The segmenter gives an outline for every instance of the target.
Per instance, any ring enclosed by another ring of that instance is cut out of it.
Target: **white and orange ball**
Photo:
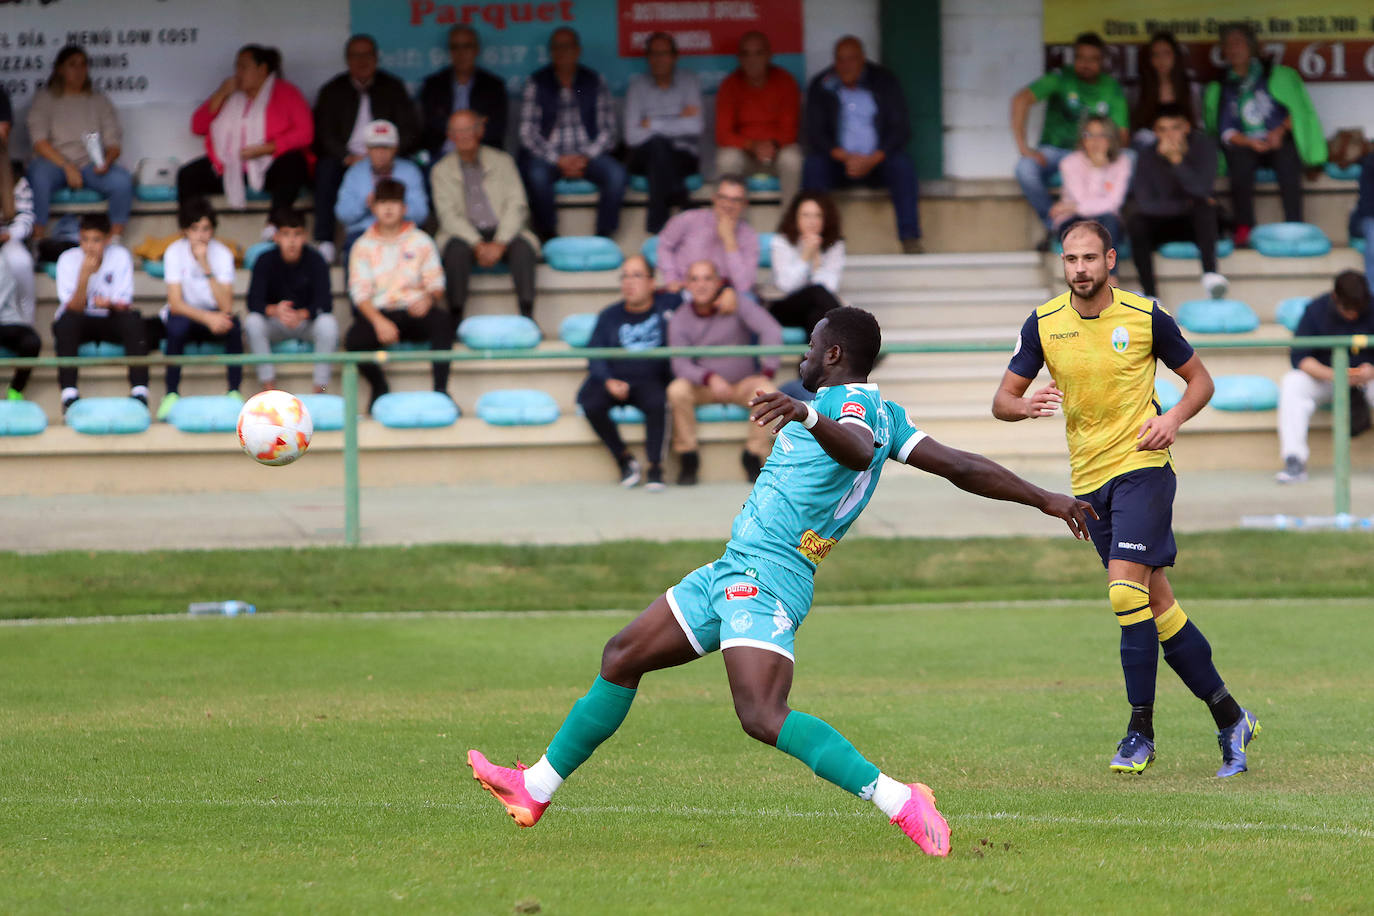
[[[244,451],[260,463],[271,466],[280,466],[292,463],[306,452],[313,434],[313,422],[305,406],[299,398],[283,390],[268,390],[255,395],[244,403],[237,420],[237,433]]]

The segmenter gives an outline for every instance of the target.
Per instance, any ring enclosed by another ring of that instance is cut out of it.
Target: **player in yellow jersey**
[[[994,400],[993,415],[1009,422],[1051,416],[1061,407],[1065,414],[1074,494],[1091,504],[1100,518],[1088,520],[1088,530],[1107,570],[1109,599],[1121,629],[1120,653],[1131,714],[1127,731],[1109,765],[1116,772],[1142,772],[1154,760],[1153,708],[1159,652],[1194,694],[1206,702],[1217,725],[1223,763],[1216,776],[1223,777],[1246,771],[1246,746],[1260,729],[1256,719],[1233,699],[1212,662],[1210,644],[1176,601],[1164,569],[1174,564],[1176,551],[1171,522],[1176,483],[1170,451],[1180,425],[1206,406],[1215,388],[1208,372],[1171,317],[1157,302],[1107,284],[1117,258],[1108,232],[1099,222],[1077,222],[1064,236],[1062,262],[1068,291],[1037,308],[1024,324],[1015,351]],[[1165,413],[1155,399],[1156,360],[1161,360],[1188,383],[1179,403]],[[1026,392],[1043,365],[1049,369],[1050,383],[1027,397]]]

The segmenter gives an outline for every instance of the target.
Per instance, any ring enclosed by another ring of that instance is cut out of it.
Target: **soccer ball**
[[[313,434],[313,422],[304,404],[295,396],[283,390],[267,390],[252,397],[242,406],[237,423],[238,438],[245,452],[263,465],[280,466],[292,463],[306,452]]]

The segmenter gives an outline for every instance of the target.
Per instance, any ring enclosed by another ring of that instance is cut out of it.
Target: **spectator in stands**
[[[168,246],[163,259],[168,301],[162,312],[166,333],[166,352],[168,356],[183,355],[187,342],[220,343],[229,354],[242,354],[243,348],[239,319],[233,314],[234,255],[229,247],[214,238],[218,215],[206,198],[198,196],[180,200],[177,220],[184,236]],[[164,421],[179,398],[181,366],[169,365],[166,369],[166,393],[157,410],[157,419]],[[228,393],[238,398],[242,379],[242,365],[226,366]]]
[[[254,264],[246,301],[248,312],[243,323],[249,353],[271,354],[273,344],[289,340],[309,342],[317,354],[333,353],[337,348],[340,330],[332,311],[332,297],[328,264],[319,252],[307,245],[304,217],[298,210],[289,209],[273,213],[271,220],[276,227],[275,247],[262,253]],[[331,379],[330,363],[316,363],[313,372],[313,392],[324,393]],[[262,390],[275,388],[276,366],[262,362],[256,368]]]
[[[745,179],[736,173],[718,176],[711,207],[688,210],[673,217],[660,232],[657,260],[661,283],[672,293],[683,289],[690,265],[696,261],[709,260],[735,289],[746,292],[753,288],[757,273],[760,243],[757,233],[743,217],[748,204],[748,193]]]
[[[866,59],[862,43],[855,36],[845,36],[835,44],[833,65],[811,80],[807,97],[807,153],[804,164],[803,185],[809,190],[826,190],[858,184],[888,189],[895,211],[898,235],[905,253],[919,253],[922,249],[918,210],[918,182],[914,164],[906,151],[910,129],[905,97],[898,79],[890,70]]]
[[[314,192],[315,212],[314,235],[316,246],[327,262],[334,261],[336,195],[347,170],[368,156],[368,129],[373,122],[384,121],[394,126],[400,156],[410,156],[419,148],[420,128],[415,107],[402,81],[392,74],[378,68],[378,49],[376,41],[369,35],[360,34],[349,37],[345,47],[346,72],[337,75],[320,89],[313,112],[314,124],[315,179]]]
[[[56,355],[60,357],[77,357],[80,345],[89,342],[106,342],[121,345],[128,356],[140,357],[147,353],[146,325],[139,311],[133,307],[134,287],[134,270],[132,257],[126,248],[112,241],[112,226],[109,217],[102,213],[83,214],[80,226],[80,245],[62,253],[57,262],[56,289],[58,304],[53,330]],[[71,404],[79,398],[78,371],[75,367],[63,367],[58,370],[61,407],[64,415]],[[147,405],[149,370],[146,366],[129,366],[130,396]]]
[[[281,55],[276,49],[250,44],[240,49],[235,58],[235,70],[192,115],[191,130],[206,139],[207,156],[189,162],[177,172],[178,199],[184,200],[201,195],[224,193],[232,209],[243,209],[248,190],[269,192],[272,211],[290,207],[308,180],[314,131],[311,109],[301,91],[281,76]],[[270,224],[263,237],[270,238]]]
[[[625,103],[625,136],[628,149],[628,169],[633,174],[646,176],[648,181],[648,205],[646,215],[646,229],[650,234],[657,233],[667,221],[671,207],[685,205],[689,196],[684,182],[688,176],[698,171],[700,142],[703,130],[702,97],[697,74],[676,68],[678,53],[676,42],[670,34],[658,31],[648,38],[645,49],[649,72],[631,77]]]
[[[792,199],[781,219],[771,243],[772,282],[785,296],[769,304],[769,311],[782,326],[803,328],[809,338],[811,330],[828,311],[842,305],[837,295],[846,256],[839,211],[832,198],[823,192],[807,191]]]
[[[580,37],[571,27],[556,28],[549,40],[550,64],[532,73],[524,85],[520,112],[518,166],[529,197],[534,231],[542,241],[556,235],[555,184],[559,179],[587,180],[600,191],[594,232],[600,236],[613,237],[618,227],[627,178],[624,166],[611,154],[617,142],[614,103],[606,81],[596,72],[580,65]]]
[[[11,195],[11,207],[8,218],[0,219],[0,258],[7,262],[14,281],[17,285],[22,307],[31,314],[36,306],[34,278],[34,261],[28,247],[28,239],[34,231],[35,219],[32,188],[26,177],[20,177],[13,187]]]
[[[1133,165],[1131,157],[1123,155],[1120,143],[1120,131],[1109,117],[1094,115],[1085,119],[1082,125],[1078,149],[1063,159],[1059,167],[1063,182],[1063,194],[1051,208],[1050,214],[1056,236],[1062,239],[1071,224],[1085,220],[1095,220],[1108,229],[1115,244],[1119,244],[1123,237],[1121,211],[1130,185]]]
[[[26,120],[34,154],[26,173],[33,190],[36,223],[33,234],[40,239],[46,234],[53,193],[64,187],[75,189],[88,187],[107,197],[114,235],[121,235],[132,210],[133,181],[129,172],[117,164],[122,148],[122,130],[114,107],[106,95],[94,91],[89,75],[87,54],[79,45],[67,45],[55,56],[52,74],[44,88],[37,90]]]
[[[509,267],[520,313],[529,318],[534,314],[535,272],[539,250],[538,240],[528,226],[529,210],[517,167],[509,153],[481,144],[484,126],[481,116],[474,111],[460,111],[450,117],[450,134],[455,148],[435,165],[430,175],[439,227],[437,241],[442,253],[449,307],[456,323],[463,318],[471,275],[475,268],[491,268],[502,262]]]
[[[1187,65],[1187,54],[1171,32],[1164,31],[1153,34],[1147,47],[1148,55],[1140,70],[1137,99],[1130,113],[1131,143],[1149,145],[1155,142],[1153,127],[1159,107],[1165,104],[1177,104],[1192,127],[1201,127],[1202,98],[1200,85],[1191,78]]]
[[[41,349],[41,340],[34,326],[34,311],[32,307],[24,308],[19,290],[7,261],[0,257],[0,346],[9,349],[22,358],[36,357]],[[32,370],[27,368],[15,368],[5,399],[16,401],[24,399],[23,394]]]
[[[375,186],[372,208],[376,219],[354,246],[349,261],[349,294],[357,313],[344,341],[348,351],[375,351],[405,341],[427,342],[432,350],[450,350],[454,339],[454,326],[443,301],[444,285],[443,274],[434,240],[405,219],[405,187],[398,180],[384,179]],[[377,363],[363,363],[358,367],[371,388],[370,404],[390,390],[383,371]],[[432,363],[433,389],[446,395],[450,366],[447,361]]]
[[[476,65],[481,47],[478,32],[470,25],[455,25],[449,30],[447,42],[451,65],[428,76],[423,83],[419,98],[423,128],[423,147],[428,153],[432,164],[453,149],[447,134],[448,120],[453,113],[463,110],[475,111],[487,120],[484,142],[499,149],[504,149],[508,122],[508,98],[505,82],[498,76]]]
[[[1047,229],[1052,229],[1051,204],[1048,183],[1059,167],[1060,162],[1077,147],[1080,121],[1088,115],[1106,115],[1120,128],[1122,144],[1127,140],[1128,111],[1124,92],[1117,79],[1103,72],[1104,43],[1096,33],[1086,32],[1075,38],[1072,66],[1048,73],[1018,91],[1011,102],[1011,129],[1021,157],[1016,166],[1016,176],[1026,198]],[[1026,122],[1030,109],[1039,100],[1047,103],[1039,145],[1032,147],[1026,139]],[[1048,233],[1038,250],[1047,250],[1050,241]]]
[[[14,218],[14,189],[15,183],[9,149],[9,138],[13,122],[13,115],[11,102],[8,92],[0,84],[0,223],[10,223]]]
[[[695,409],[699,405],[716,403],[746,406],[759,390],[776,391],[773,381],[780,359],[772,355],[759,361],[752,357],[672,358],[673,380],[666,390],[672,417],[672,447],[680,461],[679,485],[693,485],[698,481],[699,459]],[[669,347],[744,345],[755,343],[771,347],[781,344],[781,325],[745,290],[736,290],[723,280],[711,260],[698,260],[690,265],[683,305],[675,311],[667,329]],[[750,483],[755,481],[771,450],[771,432],[747,420],[746,446],[740,458]]]
[[[641,480],[641,468],[623,441],[609,412],[613,406],[632,404],[644,414],[646,439],[647,489],[660,491],[664,486],[662,464],[667,409],[666,390],[671,377],[668,361],[661,359],[591,359],[588,377],[576,396],[586,418],[619,466],[622,487],[633,487]],[[639,350],[666,346],[669,317],[679,298],[667,292],[655,292],[653,269],[642,255],[632,255],[623,262],[620,273],[622,300],[607,307],[599,315],[587,346]]]
[[[1374,149],[1361,159],[1360,164],[1361,168],[1357,201],[1349,220],[1349,234],[1352,239],[1363,239],[1364,243],[1365,273],[1366,277],[1374,277]]]
[[[417,225],[423,224],[429,218],[429,205],[424,176],[419,166],[409,159],[398,158],[400,136],[397,126],[387,120],[374,120],[366,126],[363,136],[366,155],[348,168],[339,187],[334,214],[344,225],[344,257],[355,241],[375,220],[370,208],[372,194],[378,181],[391,178],[401,182],[406,188],[406,206],[405,219]],[[323,254],[327,254],[321,244],[316,244]]]
[[[1133,210],[1126,224],[1143,294],[1152,298],[1157,295],[1152,253],[1163,241],[1192,241],[1198,248],[1203,271],[1202,283],[1209,296],[1224,297],[1228,287],[1227,279],[1217,272],[1218,211],[1213,193],[1217,156],[1215,145],[1204,132],[1191,126],[1181,107],[1169,103],[1158,108],[1154,129],[1156,143],[1139,147],[1132,189]]]
[[[720,83],[716,98],[716,174],[772,174],[778,176],[782,201],[792,201],[801,188],[803,157],[797,141],[800,110],[800,90],[794,78],[786,70],[771,64],[771,50],[767,35],[751,30],[740,39],[737,56],[740,66]]]
[[[1327,147],[1321,124],[1300,75],[1290,67],[1268,63],[1260,55],[1257,37],[1249,26],[1239,22],[1222,28],[1220,38],[1222,57],[1228,68],[1222,80],[1209,84],[1204,101],[1207,127],[1219,135],[1226,160],[1233,200],[1236,245],[1246,246],[1255,221],[1254,206],[1255,172],[1262,165],[1273,169],[1277,178],[1285,221],[1299,222],[1303,219],[1302,165],[1319,166],[1326,161]]]
[[[1283,468],[1275,477],[1280,484],[1298,482],[1307,479],[1306,465],[1309,455],[1307,439],[1310,420],[1317,407],[1331,402],[1334,384],[1350,385],[1352,399],[1361,396],[1374,409],[1374,352],[1365,347],[1353,352],[1347,378],[1334,378],[1329,348],[1304,348],[1296,338],[1290,356],[1292,368],[1281,381],[1278,411],[1278,430]],[[1336,276],[1333,290],[1314,299],[1309,303],[1295,332],[1295,338],[1335,335],[1374,335],[1374,304],[1365,275],[1348,269]]]

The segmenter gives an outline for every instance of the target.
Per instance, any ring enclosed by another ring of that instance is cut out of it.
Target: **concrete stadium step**
[[[857,295],[869,291],[918,288],[926,291],[967,289],[971,287],[998,288],[1040,287],[1045,284],[1039,255],[1031,251],[991,252],[908,255],[851,255],[847,257],[842,289],[844,296]]]
[[[1019,325],[1031,311],[1050,297],[1049,289],[1042,287],[1004,289],[974,287],[957,290],[865,291],[844,295],[847,301],[872,312],[885,332],[916,328],[927,330],[947,328],[962,329]]]

